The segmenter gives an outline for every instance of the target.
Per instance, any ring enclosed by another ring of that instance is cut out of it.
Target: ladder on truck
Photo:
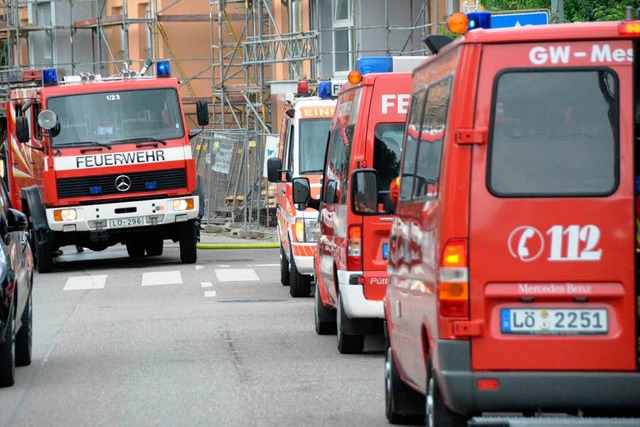
[[[10,101],[10,92],[15,89],[21,89],[33,87],[43,87],[43,75],[42,70],[34,69],[8,69],[6,70],[0,70],[0,103],[4,104]],[[6,118],[6,108],[0,108],[0,118]]]

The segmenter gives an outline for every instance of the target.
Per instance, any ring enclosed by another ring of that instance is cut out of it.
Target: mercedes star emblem
[[[124,192],[128,191],[131,187],[131,182],[130,178],[126,175],[121,175],[116,178],[115,183],[117,190]]]

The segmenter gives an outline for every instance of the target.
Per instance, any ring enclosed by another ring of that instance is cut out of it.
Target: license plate
[[[144,217],[133,217],[129,218],[114,219],[110,220],[110,227],[115,228],[120,228],[140,226],[144,226]]]
[[[608,330],[608,314],[606,309],[547,309],[539,308],[535,309],[519,308],[515,309],[501,309],[501,332],[507,334],[533,334],[548,335],[571,334],[606,334]]]
[[[388,243],[384,243],[382,247],[382,255],[384,260],[387,260],[388,258]]]

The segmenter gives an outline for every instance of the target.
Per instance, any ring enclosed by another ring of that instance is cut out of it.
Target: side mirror
[[[268,181],[274,183],[283,182],[282,177],[282,162],[280,158],[276,157],[272,157],[267,159],[267,173]]]
[[[311,200],[311,196],[310,185],[308,178],[304,177],[300,177],[292,179],[292,196],[294,204],[299,205],[299,209],[304,210],[309,204]]]
[[[28,220],[25,214],[15,209],[9,208],[7,211],[7,231],[10,232],[19,231],[23,231],[27,230],[28,226]]]
[[[199,126],[205,126],[209,124],[209,114],[208,105],[207,101],[203,100],[199,100],[196,102],[197,120]]]
[[[16,119],[16,136],[19,142],[24,143],[29,142],[30,138],[30,134],[29,123],[27,117],[23,116],[17,116]]]
[[[286,110],[285,113],[289,118],[294,118],[295,114],[295,110],[294,108],[290,108]]]
[[[374,169],[359,169],[353,172],[352,183],[352,189],[351,208],[354,213],[365,215],[378,214],[378,193],[377,184],[378,172]]]

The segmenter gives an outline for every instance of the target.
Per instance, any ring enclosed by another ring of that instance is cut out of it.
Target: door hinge
[[[467,337],[482,336],[482,327],[485,321],[481,320],[474,320],[472,321],[457,321],[453,322],[453,335],[457,337]]]
[[[488,129],[460,129],[455,132],[455,142],[460,145],[479,144],[485,144],[488,139]]]

